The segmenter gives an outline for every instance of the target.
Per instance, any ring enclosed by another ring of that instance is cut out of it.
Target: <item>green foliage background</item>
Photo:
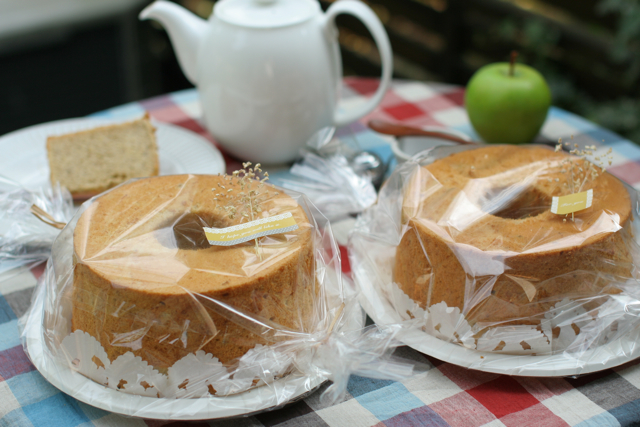
[[[602,17],[613,15],[616,19],[616,24],[609,54],[612,63],[623,69],[622,78],[618,76],[609,76],[620,80],[615,83],[624,89],[622,94],[614,94],[607,96],[595,95],[593,88],[582,86],[576,83],[575,79],[553,60],[554,50],[561,36],[560,31],[547,23],[542,19],[535,19],[519,22],[511,18],[505,19],[497,30],[495,36],[503,42],[518,40],[522,61],[538,69],[546,77],[552,92],[554,105],[576,113],[620,134],[640,145],[640,0],[601,0],[596,7],[596,13]],[[598,67],[597,62],[585,66]]]

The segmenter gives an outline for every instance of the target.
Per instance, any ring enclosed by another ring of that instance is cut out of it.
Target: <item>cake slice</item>
[[[122,124],[111,125],[59,136],[52,136],[47,139],[47,149],[51,184],[59,183],[70,191],[74,199],[87,199],[132,178],[158,176],[159,166],[155,129],[150,122],[147,114],[140,119]]]

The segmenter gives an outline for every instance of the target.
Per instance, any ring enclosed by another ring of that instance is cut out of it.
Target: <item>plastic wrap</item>
[[[389,358],[395,345],[393,328],[363,331],[364,315],[341,272],[339,253],[328,222],[304,196],[263,183],[249,169],[236,176],[167,176],[131,181],[84,203],[55,242],[50,259],[24,323],[23,337],[27,354],[47,379],[74,397],[101,408],[133,416],[169,419],[205,419],[240,415],[278,407],[314,389],[329,378],[335,382],[325,397],[336,400],[344,391],[351,372],[393,379],[405,378],[414,368]],[[273,218],[292,217],[296,224],[238,243],[234,238],[247,224],[268,225]],[[231,242],[211,244],[210,234],[224,229]]]
[[[277,178],[277,183],[283,187],[305,194],[325,217],[333,221],[357,214],[373,204],[377,198],[376,187],[380,185],[386,166],[375,154],[365,152],[361,149],[355,136],[350,141],[335,137],[335,127],[324,127],[313,134],[306,143],[306,149],[300,150],[300,157],[290,169],[290,176]]]
[[[308,196],[323,215],[333,221],[362,211],[374,203],[377,195],[370,176],[366,175],[362,176],[357,174],[345,156],[339,153],[321,156],[311,152],[304,152],[301,161],[293,165],[290,171],[293,178],[279,179],[282,186],[292,190],[301,192]]]
[[[382,189],[377,204],[360,216],[349,244],[351,265],[365,311],[380,325],[412,321],[403,331],[402,341],[428,354],[471,368],[521,375],[567,375],[607,368],[640,355],[636,343],[640,328],[640,286],[637,267],[640,260],[638,242],[638,196],[635,190],[604,171],[608,153],[588,147],[573,156],[562,151],[560,144],[556,150],[539,146],[442,147],[422,153],[397,169]],[[585,199],[571,202],[584,207],[572,213],[560,214],[551,212],[568,204],[563,197],[581,192]]]
[[[58,186],[51,188],[45,188],[35,191],[29,191],[15,182],[0,176],[0,273],[19,267],[27,265],[34,265],[45,261],[49,257],[52,245],[60,230],[48,225],[34,216],[30,213],[31,207],[35,205],[49,213],[54,220],[65,223],[73,216],[73,204],[70,195],[66,189],[62,189]]]

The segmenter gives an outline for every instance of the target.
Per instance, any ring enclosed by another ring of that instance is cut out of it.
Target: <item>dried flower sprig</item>
[[[581,149],[577,143],[564,142],[564,146],[569,147],[574,146],[568,152],[579,158],[576,162],[575,157],[568,157],[561,162],[561,173],[567,174],[567,179],[562,185],[569,187],[570,194],[581,192],[585,185],[591,180],[595,180],[598,176],[606,171],[606,161],[610,167],[612,163],[612,148],[609,148],[607,152],[599,155],[595,155],[598,147],[594,145],[588,145]],[[558,152],[563,149],[563,141],[560,137],[554,151]],[[592,160],[585,158],[589,156],[594,156],[593,159],[599,164],[595,166]],[[571,220],[576,221],[573,212]],[[567,222],[565,217],[562,222]],[[559,182],[558,177],[554,181]],[[571,136],[572,141],[574,136]]]
[[[261,164],[258,163],[252,167],[252,162],[245,162],[242,169],[234,171],[231,176],[227,175],[223,175],[224,180],[236,186],[240,186],[241,191],[237,192],[232,188],[228,188],[224,185],[218,182],[218,189],[214,188],[213,191],[220,191],[215,194],[214,200],[218,202],[224,200],[224,205],[218,204],[217,209],[222,210],[229,219],[235,219],[238,215],[242,220],[253,221],[263,211],[262,204],[265,200],[269,198],[268,192],[263,190],[264,184],[269,178],[268,172],[262,173]],[[255,240],[255,247],[257,256],[261,261],[262,255],[257,238]],[[280,193],[276,192],[273,194],[277,195]]]

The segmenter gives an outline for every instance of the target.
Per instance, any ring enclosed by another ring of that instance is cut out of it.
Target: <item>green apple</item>
[[[485,142],[492,143],[519,144],[531,142],[538,133],[546,118],[551,101],[551,93],[545,80],[539,72],[528,66],[515,63],[515,56],[510,63],[497,63],[484,66],[473,75],[467,87],[465,98],[465,106],[470,120],[475,130]]]

